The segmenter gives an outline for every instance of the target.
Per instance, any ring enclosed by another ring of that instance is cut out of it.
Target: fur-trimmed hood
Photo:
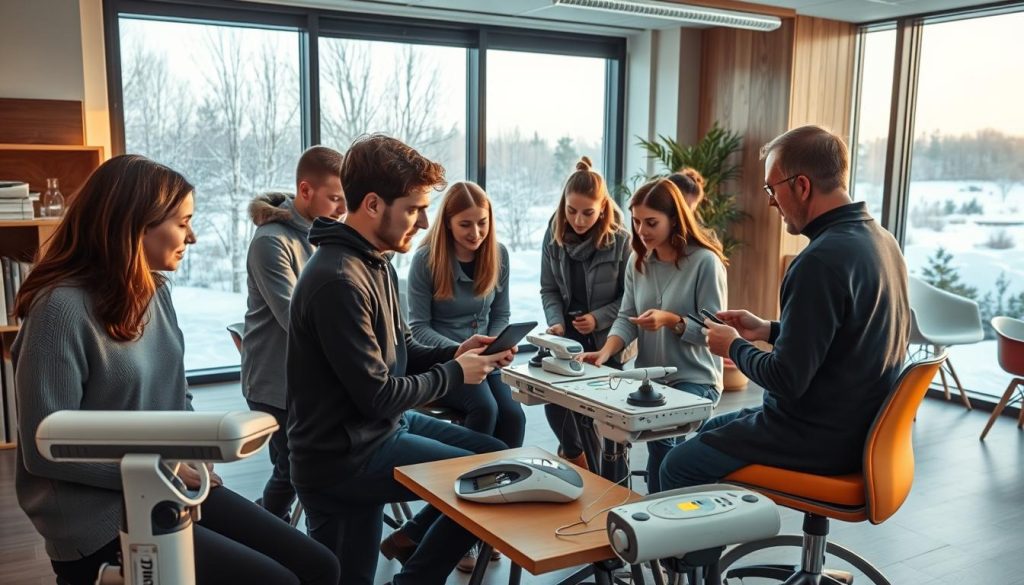
[[[294,195],[282,192],[268,192],[256,196],[251,201],[248,208],[251,219],[257,227],[272,223],[280,223],[291,227],[306,234],[312,224],[294,210]]]

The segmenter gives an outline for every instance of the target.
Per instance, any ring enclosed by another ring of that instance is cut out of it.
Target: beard
[[[376,237],[380,241],[386,246],[386,250],[394,251],[400,253],[407,253],[411,247],[412,235],[404,231],[397,230],[393,225],[390,209],[384,215],[377,230]]]

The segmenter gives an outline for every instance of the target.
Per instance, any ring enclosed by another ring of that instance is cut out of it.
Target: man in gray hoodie
[[[340,176],[343,156],[338,152],[325,146],[314,146],[304,152],[298,162],[296,173],[296,195],[269,193],[257,196],[250,204],[249,213],[257,228],[249,247],[247,256],[248,296],[242,347],[241,378],[243,393],[251,409],[274,415],[281,428],[272,436],[269,449],[273,470],[260,502],[265,509],[285,519],[295,496],[289,473],[289,454],[286,432],[287,423],[285,357],[289,320],[289,303],[300,273],[314,249],[307,237],[312,221],[320,216],[339,222],[344,218],[346,207]]]

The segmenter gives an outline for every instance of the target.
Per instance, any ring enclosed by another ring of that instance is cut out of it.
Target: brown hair
[[[345,154],[341,170],[342,187],[345,192],[348,210],[352,212],[357,211],[368,193],[375,193],[390,206],[396,199],[409,195],[413,190],[429,187],[439,190],[446,186],[445,171],[442,165],[428,159],[411,147],[396,139],[382,134],[358,136]]]
[[[698,205],[705,200],[704,182],[704,178],[697,170],[690,167],[684,167],[668,176],[668,180],[672,181],[680,191],[689,206]]]
[[[164,284],[164,276],[151,272],[144,252],[143,237],[146,230],[157,226],[168,218],[194,189],[182,175],[165,166],[138,155],[122,155],[110,159],[95,170],[72,199],[66,214],[57,227],[44,253],[22,285],[16,299],[15,313],[24,319],[40,295],[68,281],[81,286],[89,293],[96,317],[113,339],[120,341],[134,340],[142,335],[148,306],[158,287]]]
[[[567,179],[557,208],[551,224],[552,238],[560,246],[564,245],[567,226],[567,221],[565,209],[567,196],[574,193],[582,195],[601,203],[600,216],[594,227],[594,236],[598,248],[606,248],[614,244],[615,234],[622,228],[623,214],[609,194],[603,177],[591,169],[591,159],[583,155],[576,165],[576,170]]]
[[[720,243],[707,235],[706,231],[701,228],[690,209],[685,203],[681,192],[671,180],[663,178],[651,181],[641,186],[633,195],[628,206],[631,210],[637,206],[641,205],[666,214],[674,230],[670,237],[670,243],[677,253],[675,262],[677,267],[680,258],[685,256],[688,243],[692,242],[713,252],[724,265],[728,265],[728,260],[724,255]],[[643,244],[634,226],[632,230],[631,246],[636,255],[636,270],[642,273],[648,251]]]
[[[296,169],[296,184],[304,180],[312,184],[318,184],[331,175],[340,177],[343,160],[343,156],[340,152],[325,146],[319,145],[308,148],[300,157]]]
[[[428,265],[433,276],[434,298],[442,300],[452,299],[454,295],[454,285],[453,268],[456,260],[454,250],[455,245],[449,224],[454,216],[472,207],[483,208],[488,211],[488,233],[476,254],[476,262],[474,278],[474,294],[479,298],[491,292],[497,284],[500,268],[499,246],[497,240],[492,207],[488,197],[480,186],[471,182],[463,181],[453,183],[444,196],[435,221],[430,227],[421,246],[428,248]]]
[[[785,176],[804,175],[810,178],[813,186],[826,193],[837,189],[848,190],[849,156],[847,145],[839,136],[822,127],[811,125],[806,125],[788,131],[772,140],[761,148],[760,157],[763,161],[771,152],[775,152],[778,166]]]

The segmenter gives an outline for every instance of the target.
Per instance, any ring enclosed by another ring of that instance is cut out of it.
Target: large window
[[[543,320],[543,311],[539,295],[541,240],[559,199],[563,184],[582,154],[591,157],[596,171],[601,171],[604,142],[604,117],[605,59],[495,50],[488,52],[487,187],[494,204],[499,238],[510,252],[510,279],[512,321]]]
[[[246,306],[246,252],[254,227],[246,209],[253,195],[271,190],[294,191],[294,169],[302,148],[299,111],[298,32],[121,18],[120,30],[125,152],[142,154],[182,172],[195,186],[196,211],[194,221],[198,242],[190,248],[180,269],[171,276],[180,325],[186,337],[185,366],[190,370],[237,365],[240,359],[224,327],[243,318]]]
[[[875,126],[888,133],[888,106],[880,113],[883,103],[864,109],[875,96],[863,95],[860,112],[856,188],[858,199],[866,199],[875,209],[879,185],[907,184],[903,192],[889,193],[889,207],[903,211],[891,215],[889,228],[903,235],[904,251],[910,273],[942,289],[978,302],[986,334],[984,342],[950,347],[951,358],[966,389],[993,397],[1002,393],[1005,376],[998,367],[995,342],[988,321],[998,314],[1024,319],[1024,264],[1019,260],[1024,249],[1024,120],[1020,106],[1024,83],[1019,73],[1024,69],[1024,12],[989,12],[900,24],[909,40],[905,49],[920,54],[915,68],[913,58],[907,71],[895,73],[906,96],[917,96],[912,103],[903,104],[913,122],[913,133],[908,135],[908,144],[895,144],[895,152],[886,152],[877,132],[864,132]],[[890,94],[884,84],[892,86],[895,39],[890,32],[867,32],[862,63],[864,94],[873,83],[879,93]],[[876,171],[885,156],[898,158],[900,149],[910,153],[909,175],[891,180]]]
[[[1024,82],[1020,74],[1024,69],[1024,12],[926,25],[923,30],[907,224],[904,245],[909,271],[941,287],[979,302],[987,334],[985,343],[951,347],[951,355],[964,386],[988,394],[1000,394],[1004,377],[997,363],[995,342],[987,321],[998,314],[1024,318],[1024,263],[1020,260],[1024,247],[1024,116],[1021,111]]]
[[[580,155],[588,155],[613,184],[622,162],[613,147],[621,137],[624,39],[509,29],[333,12],[281,5],[236,7],[220,1],[176,3],[163,0],[109,0],[103,4],[107,15],[112,111],[123,111],[123,119],[114,118],[114,150],[144,154],[184,173],[196,186],[196,226],[198,241],[173,279],[175,304],[186,341],[186,368],[190,371],[238,366],[239,357],[224,326],[243,320],[246,307],[246,252],[254,228],[246,209],[253,196],[269,190],[294,192],[294,167],[301,152],[315,142],[344,151],[357,135],[378,131],[398,137],[445,166],[449,182],[468,179],[482,184],[494,201],[498,235],[510,251],[513,320],[543,320],[539,299],[539,245],[563,182]],[[393,261],[401,276],[408,270],[408,259],[399,254]]]

